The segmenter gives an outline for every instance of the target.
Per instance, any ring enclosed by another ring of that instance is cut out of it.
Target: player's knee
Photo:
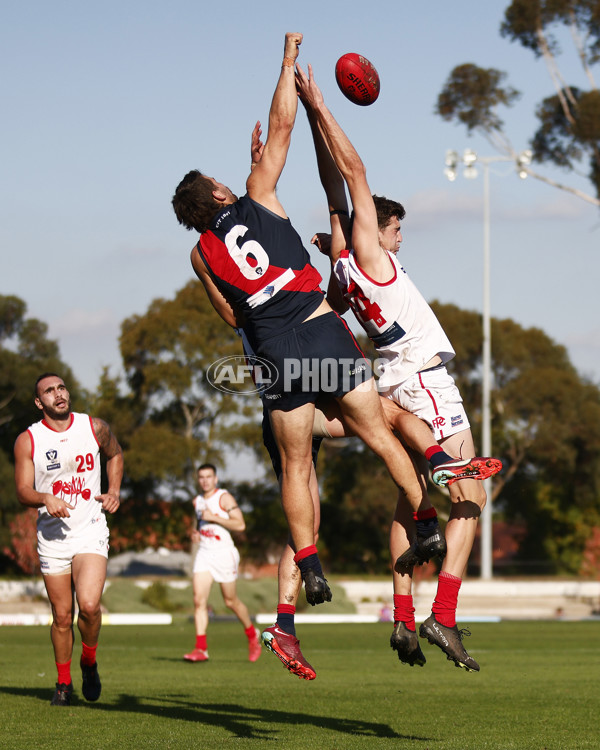
[[[53,612],[52,628],[61,632],[65,632],[71,629],[73,620],[73,615],[71,610],[58,610],[54,609]]]
[[[86,620],[93,620],[101,615],[101,611],[100,602],[96,599],[84,599],[79,601],[79,617],[80,617]]]
[[[304,484],[308,485],[310,477],[311,458],[308,455],[306,458],[298,457],[291,460],[282,460],[282,471],[281,476],[282,482],[286,483],[299,481]]]

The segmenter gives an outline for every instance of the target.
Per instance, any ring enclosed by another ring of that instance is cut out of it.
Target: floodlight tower
[[[489,181],[490,165],[497,162],[514,162],[519,178],[524,179],[528,176],[527,166],[531,163],[532,154],[530,150],[521,151],[517,156],[499,156],[481,157],[471,149],[465,149],[461,158],[455,150],[446,151],[444,175],[452,182],[456,179],[459,162],[464,165],[463,176],[468,179],[475,179],[478,175],[476,163],[482,164],[484,177],[483,208],[483,336],[482,359],[482,456],[492,456],[491,423],[491,382],[492,378],[491,357],[490,270],[491,257],[490,252],[490,190]],[[481,555],[480,576],[484,579],[491,579],[493,574],[492,555],[492,482],[491,478],[484,481],[487,497],[487,503],[481,515]]]

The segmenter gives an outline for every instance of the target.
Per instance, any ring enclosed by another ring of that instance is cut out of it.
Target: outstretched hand
[[[300,98],[307,109],[314,110],[324,101],[323,96],[313,76],[312,66],[308,63],[308,76],[299,65],[296,65],[296,87]]]
[[[251,141],[251,169],[253,169],[261,160],[264,149],[264,144],[261,140],[260,137],[262,133],[261,124],[258,120],[252,132]]]

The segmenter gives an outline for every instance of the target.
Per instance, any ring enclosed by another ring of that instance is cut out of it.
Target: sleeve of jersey
[[[340,288],[343,293],[349,290],[351,283],[349,268],[349,254],[347,250],[344,250],[335,264],[333,268],[333,272]]]

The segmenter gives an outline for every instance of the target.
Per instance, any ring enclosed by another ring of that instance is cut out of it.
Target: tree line
[[[74,408],[108,420],[124,449],[125,466],[122,509],[111,519],[111,552],[166,546],[173,549],[187,549],[193,520],[191,500],[196,493],[195,468],[205,460],[222,465],[226,456],[248,455],[265,470],[263,480],[249,483],[241,474],[226,483],[246,511],[247,529],[240,545],[245,558],[259,564],[276,559],[287,533],[277,487],[261,437],[261,408],[258,396],[222,392],[212,387],[207,374],[212,363],[224,357],[242,354],[238,335],[217,317],[198,283],[192,280],[170,299],[154,299],[144,315],[131,316],[122,322],[119,344],[124,374],[123,380],[104,369],[94,392],[84,390],[48,335],[47,324],[27,316],[26,304],[17,297],[0,295],[0,513],[2,517],[1,564],[4,572],[35,569],[34,514],[22,510],[14,491],[12,446],[17,435],[40,416],[33,403],[33,383],[43,370],[62,374],[70,389]],[[598,576],[600,569],[600,389],[577,373],[563,348],[537,328],[524,329],[512,320],[492,320],[492,430],[493,453],[504,461],[504,469],[493,482],[494,515],[514,530],[515,569],[522,572]],[[388,532],[397,493],[381,462],[356,439],[324,441],[318,464],[322,501],[320,549],[330,571],[380,573],[389,569]],[[458,352],[449,367],[465,399],[477,445],[481,439],[481,314],[434,302],[432,306]],[[432,499],[443,519],[449,508],[448,496],[431,485]],[[361,341],[366,354],[375,358],[368,341]]]

